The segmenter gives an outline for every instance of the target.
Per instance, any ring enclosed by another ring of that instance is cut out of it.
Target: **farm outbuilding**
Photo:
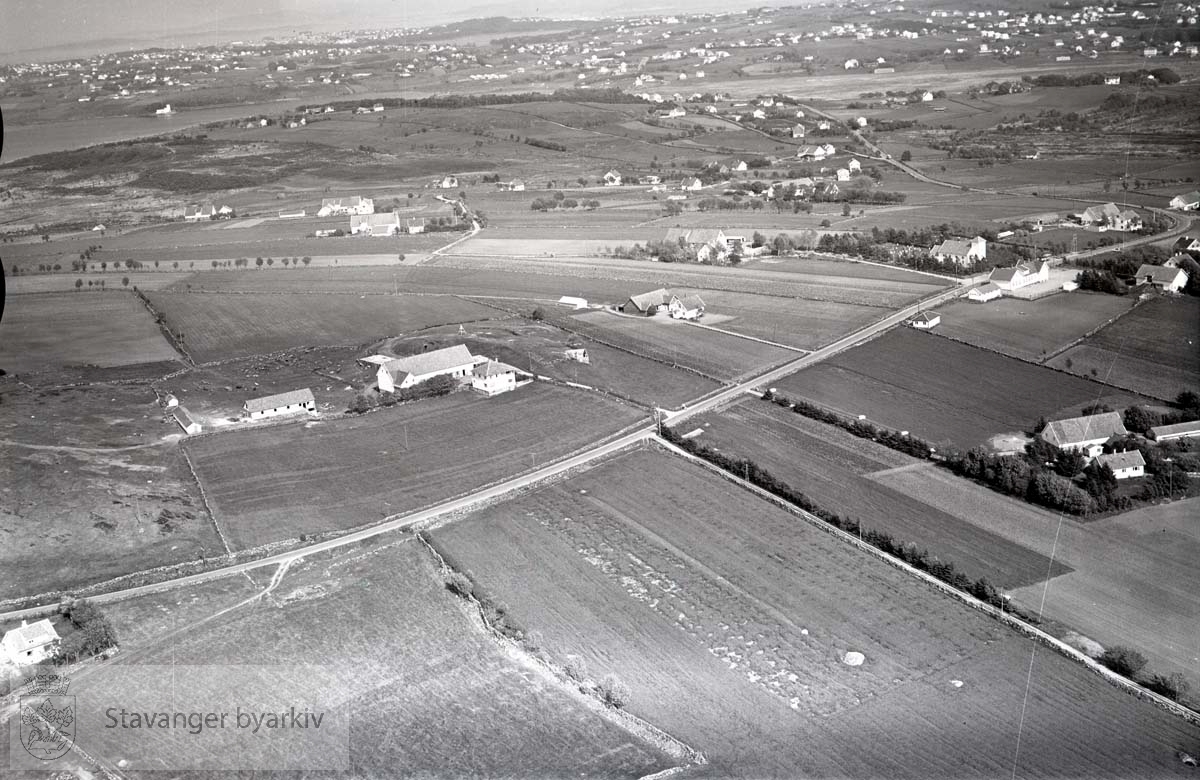
[[[630,313],[650,314],[662,306],[669,304],[670,295],[666,289],[660,288],[649,292],[631,296],[623,307],[623,311]]]
[[[993,282],[990,281],[970,290],[967,295],[968,299],[977,302],[987,302],[1001,297],[1002,289]]]
[[[557,301],[558,305],[565,306],[574,309],[585,309],[589,306],[587,300],[583,298],[570,296],[561,296],[559,300]]]
[[[401,232],[400,216],[394,212],[384,212],[386,213],[351,214],[350,231],[352,235],[383,236],[393,236]]]
[[[190,414],[184,407],[178,405],[172,408],[172,415],[174,419],[184,431],[187,435],[196,435],[202,432],[202,427]]]
[[[1089,458],[1102,454],[1103,444],[1114,436],[1124,436],[1128,434],[1120,414],[1115,412],[1104,413],[1052,421],[1047,424],[1040,434],[1042,439],[1061,450],[1079,452]]]
[[[47,618],[32,623],[22,620],[21,626],[8,630],[0,641],[4,658],[17,666],[36,664],[46,660],[54,654],[59,637],[52,623]]]
[[[380,365],[377,371],[377,385],[380,392],[393,392],[397,389],[408,388],[437,376],[466,377],[471,374],[479,360],[472,356],[466,346],[462,344],[405,357],[392,359]]]
[[[1181,268],[1143,264],[1137,270],[1135,280],[1137,284],[1144,284],[1170,292],[1179,292],[1188,283],[1188,273]]]
[[[672,295],[668,308],[670,316],[675,319],[694,320],[700,319],[703,315],[705,310],[705,304],[702,298],[695,293],[681,297]]]
[[[255,420],[315,411],[315,400],[309,387],[280,394],[247,400],[244,404],[243,411],[251,420]]]
[[[1175,439],[1200,437],[1200,421],[1193,421],[1167,425],[1155,426],[1149,429],[1150,437],[1156,441],[1161,442]]]

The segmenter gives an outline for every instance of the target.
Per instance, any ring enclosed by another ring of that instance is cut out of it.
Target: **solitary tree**
[[[78,278],[77,278],[75,282],[75,286],[76,290],[79,290],[83,285],[83,280]]]
[[[130,280],[128,276],[126,276],[122,278],[122,282],[123,286],[128,287],[129,285]]]
[[[621,708],[627,703],[630,697],[631,693],[627,685],[614,674],[609,673],[600,683],[600,692],[606,704],[615,708]]]
[[[1102,664],[1120,675],[1131,678],[1143,669],[1147,662],[1145,657],[1138,651],[1122,646],[1113,646],[1100,655],[1097,660]]]
[[[903,162],[907,162],[911,161],[912,157],[911,151],[907,149],[902,152],[900,159]]]
[[[302,261],[306,267],[310,264],[311,260],[311,257],[307,256],[302,257]]]
[[[262,257],[257,257],[255,263],[256,261],[256,266],[260,268],[263,266],[264,261]]]

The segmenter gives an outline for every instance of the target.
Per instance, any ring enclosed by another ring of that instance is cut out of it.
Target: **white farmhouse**
[[[967,296],[969,300],[983,303],[999,298],[1002,294],[1001,288],[993,282],[990,281],[982,285],[973,288],[968,292]]]
[[[316,412],[315,400],[309,387],[270,396],[247,400],[244,404],[243,411],[252,420],[296,414],[303,412]]]
[[[1009,268],[993,268],[988,281],[1000,289],[1010,291],[1040,282],[1049,281],[1049,263],[1045,261],[1038,262],[1026,261]]]
[[[385,212],[377,214],[355,214],[351,215],[350,231],[352,235],[383,236],[392,236],[401,232],[400,216],[394,212]]]
[[[926,311],[918,314],[910,322],[911,326],[917,329],[929,330],[937,326],[941,320],[940,315],[933,312]]]
[[[471,355],[467,347],[460,344],[407,357],[394,359],[380,365],[376,375],[379,392],[393,392],[397,389],[405,389],[437,376],[466,377],[471,374],[475,366],[479,361]]]
[[[475,366],[471,375],[472,388],[491,396],[517,389],[518,370],[511,366],[497,361],[490,360]]]
[[[669,316],[674,319],[697,320],[704,316],[705,306],[703,299],[697,294],[692,294],[682,297],[672,296],[668,306]]]
[[[1141,452],[1137,449],[1129,451],[1097,455],[1096,462],[1101,465],[1106,465],[1110,467],[1117,480],[1140,477],[1144,476],[1145,461]]]
[[[18,666],[36,664],[50,658],[56,650],[59,637],[52,623],[47,619],[42,619],[31,624],[23,619],[20,627],[10,629],[0,640],[3,658]]]

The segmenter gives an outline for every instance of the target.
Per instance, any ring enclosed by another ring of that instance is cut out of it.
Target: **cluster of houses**
[[[322,200],[322,204],[317,213],[318,218],[338,215],[369,215],[375,212],[374,199],[356,196],[341,198],[326,198]]]
[[[196,222],[220,219],[229,219],[235,215],[234,209],[227,205],[217,206],[210,202],[199,204],[191,204],[185,207],[183,217],[186,222]]]
[[[1097,228],[1101,231],[1112,230],[1126,232],[1131,232],[1139,230],[1144,226],[1141,216],[1133,209],[1122,209],[1110,202],[1102,205],[1089,207],[1082,212],[1070,216],[1073,220],[1084,226]]]
[[[376,237],[424,233],[426,224],[424,218],[418,217],[401,218],[400,214],[393,212],[352,214],[350,218],[350,235],[360,235]]]
[[[689,294],[681,296],[672,293],[665,289],[660,288],[649,292],[633,295],[619,309],[626,314],[639,314],[643,316],[653,316],[664,311],[673,319],[698,321],[704,314],[706,304],[698,294]]]
[[[987,241],[982,237],[976,236],[970,239],[947,239],[929,249],[929,257],[936,259],[940,263],[948,262],[961,266],[968,266],[974,263],[986,260],[987,252]]]
[[[379,392],[393,393],[400,390],[409,388],[439,376],[446,376],[469,383],[473,389],[491,396],[514,390],[522,383],[532,378],[530,374],[505,363],[481,356],[472,355],[465,345],[461,344],[404,357],[371,356],[366,361],[377,365],[376,384]]]

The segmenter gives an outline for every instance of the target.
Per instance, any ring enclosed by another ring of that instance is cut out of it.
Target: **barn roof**
[[[697,294],[690,294],[678,299],[685,310],[703,309],[705,306],[703,299]]]
[[[646,312],[651,306],[659,306],[668,302],[669,298],[669,294],[666,289],[660,288],[652,291],[636,295],[631,295],[629,301],[640,311]]]
[[[245,402],[244,407],[247,412],[255,412],[303,403],[316,403],[310,388],[304,388],[279,394],[254,399],[250,399]]]
[[[1084,442],[1105,440],[1114,435],[1124,435],[1128,433],[1122,421],[1121,415],[1117,411],[1053,421],[1047,424],[1040,435],[1044,440],[1060,448],[1073,446]]]
[[[351,225],[352,229],[365,224],[373,230],[377,228],[398,226],[400,224],[399,215],[394,212],[383,212],[363,215],[351,215]]]
[[[1200,432],[1200,421],[1192,421],[1167,425],[1155,426],[1151,428],[1149,432],[1153,438],[1159,439],[1165,436],[1176,436],[1194,434]]]
[[[395,359],[382,365],[392,376],[398,378],[406,374],[421,376],[473,364],[475,360],[465,345],[461,344]]]
[[[1138,281],[1143,281],[1148,280],[1152,283],[1159,284],[1169,284],[1175,281],[1180,273],[1186,273],[1183,269],[1147,264],[1143,264],[1138,269],[1136,273],[1136,277]]]

